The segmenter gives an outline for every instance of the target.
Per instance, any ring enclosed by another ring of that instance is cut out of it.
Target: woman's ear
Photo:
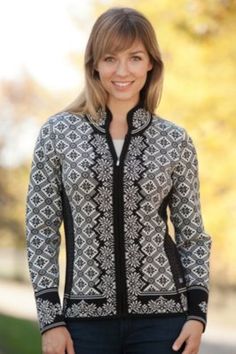
[[[99,73],[97,69],[95,67],[93,70],[93,77],[99,79],[100,77],[99,78]]]
[[[99,75],[99,72],[97,67],[94,67],[93,69],[93,73],[97,75]]]
[[[153,68],[153,64],[152,63],[150,59],[148,67],[148,71],[149,71]]]

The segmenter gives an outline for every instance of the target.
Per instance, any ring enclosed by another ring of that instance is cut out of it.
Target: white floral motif
[[[141,136],[134,136],[132,140],[131,141],[130,148],[129,152],[128,152],[130,156],[136,157],[140,155],[142,150],[143,150],[145,146],[144,145],[144,138]]]
[[[133,297],[133,301],[130,304],[130,311],[128,312],[141,313],[162,313],[177,312],[181,312],[181,307],[179,303],[172,299],[167,299],[162,296],[161,295],[157,301],[151,300],[146,304],[142,304]]]
[[[42,328],[46,325],[53,323],[54,319],[55,321],[56,316],[61,314],[61,308],[60,304],[54,304],[51,302],[47,300],[44,300],[40,298],[39,298],[36,300],[37,304],[38,313],[40,325],[41,329]]]
[[[206,313],[207,311],[207,305],[206,301],[203,301],[198,305],[203,313]]]
[[[134,113],[133,118],[133,125],[135,128],[139,128],[145,123],[146,123],[148,117],[147,112],[142,108],[140,108]]]
[[[150,311],[148,312],[161,312],[159,313],[166,312],[179,312],[180,310],[180,304],[176,302],[172,299],[168,300],[161,296],[160,297],[158,301],[152,301],[152,300],[148,302],[149,309]]]
[[[130,274],[128,278],[128,286],[130,290],[130,293],[133,295],[137,295],[139,294],[139,290],[142,284],[140,280],[140,275],[132,274]]]
[[[108,303],[103,305],[102,307],[99,307],[94,304],[88,304],[84,299],[77,304],[75,303],[70,307],[68,307],[66,313],[66,317],[74,317],[78,316],[83,317],[104,316],[111,314],[114,314],[116,310],[114,305],[112,303],[108,304]]]

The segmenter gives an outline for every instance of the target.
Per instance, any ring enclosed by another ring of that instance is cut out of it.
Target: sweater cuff
[[[50,288],[35,292],[36,304],[39,324],[41,335],[45,332],[50,329],[61,326],[66,326],[62,312],[58,290],[55,288]]]
[[[204,334],[205,330],[207,322],[207,318],[208,296],[208,291],[205,287],[199,286],[192,286],[188,288],[188,311],[187,320],[196,320],[200,321],[203,325],[203,332]]]

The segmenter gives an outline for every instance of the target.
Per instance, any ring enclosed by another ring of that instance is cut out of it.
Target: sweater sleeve
[[[184,137],[181,143],[181,151],[180,158],[172,173],[173,185],[171,193],[169,205],[170,209],[170,218],[174,227],[175,233],[176,244],[180,257],[184,272],[187,289],[188,305],[188,315],[187,320],[193,319],[201,321],[204,327],[203,332],[205,331],[207,316],[207,312],[209,285],[209,261],[211,246],[211,237],[205,232],[201,214],[200,197],[200,190],[198,170],[198,160],[196,150],[192,139],[184,128]]]
[[[30,276],[34,291],[39,324],[41,335],[48,329],[60,326],[65,324],[62,313],[58,290],[59,282],[59,273],[58,258],[61,238],[59,230],[62,220],[62,204],[60,192],[61,186],[61,176],[60,161],[56,153],[55,144],[55,135],[53,132],[52,119],[48,119],[42,126],[39,132],[34,150],[29,180],[28,190],[26,202],[26,234],[28,263]]]

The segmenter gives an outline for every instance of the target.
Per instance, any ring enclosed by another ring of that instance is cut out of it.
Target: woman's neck
[[[128,112],[134,107],[138,104],[138,100],[132,102],[122,100],[124,101],[109,101],[107,105],[112,114],[113,119],[117,121],[126,122],[126,117]]]

